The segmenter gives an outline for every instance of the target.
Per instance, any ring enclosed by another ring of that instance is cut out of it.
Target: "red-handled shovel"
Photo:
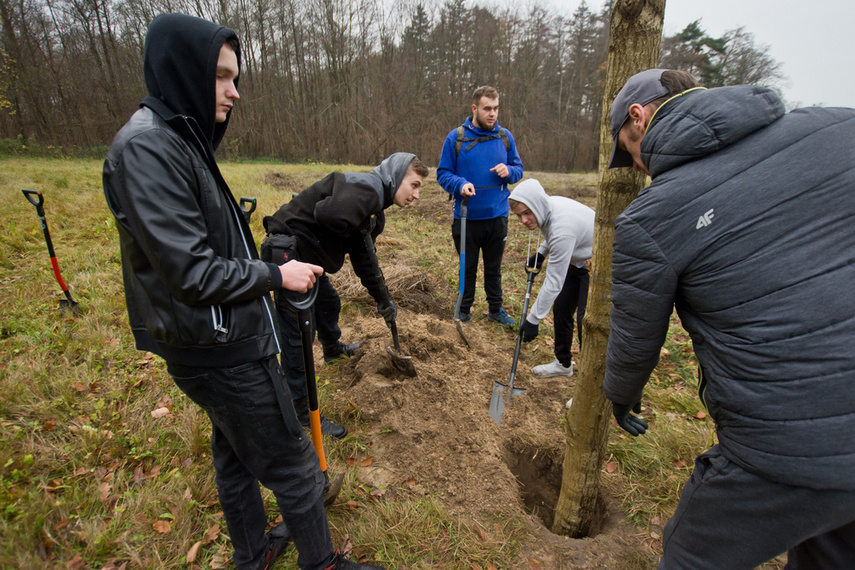
[[[22,192],[27,200],[36,207],[37,213],[40,219],[43,231],[55,276],[66,298],[59,300],[59,309],[64,312],[71,312],[76,316],[80,316],[80,310],[78,304],[73,298],[68,288],[61,275],[58,262],[55,254],[47,224],[43,205],[44,201],[44,197],[40,191],[27,189],[22,189]]]

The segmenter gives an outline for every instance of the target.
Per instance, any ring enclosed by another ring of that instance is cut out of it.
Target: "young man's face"
[[[481,97],[477,105],[472,104],[473,122],[477,127],[487,130],[491,130],[496,126],[498,114],[499,102],[498,98]]]
[[[239,75],[239,71],[236,53],[228,44],[224,44],[220,51],[217,67],[216,83],[215,116],[216,123],[221,123],[226,121],[228,113],[233,106],[235,101],[239,99],[239,95],[234,82]]]
[[[393,198],[393,203],[398,206],[403,208],[409,206],[415,201],[419,199],[419,191],[423,184],[423,177],[409,168]]]
[[[521,223],[529,230],[534,230],[539,226],[536,218],[533,213],[525,204],[518,202],[510,210],[516,215]]]

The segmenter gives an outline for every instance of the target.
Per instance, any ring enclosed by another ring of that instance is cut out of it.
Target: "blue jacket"
[[[454,218],[460,218],[461,187],[469,181],[476,187],[476,194],[470,198],[468,205],[467,219],[483,220],[509,216],[508,198],[510,194],[507,185],[517,183],[523,177],[523,166],[513,137],[508,129],[504,129],[510,146],[506,149],[504,140],[500,137],[475,144],[467,141],[461,145],[459,155],[455,151],[457,139],[457,127],[446,136],[437,172],[437,180],[445,191],[454,196]],[[498,134],[503,128],[497,124],[494,129],[490,131],[478,128],[472,123],[470,116],[463,124],[466,139],[471,139]],[[509,176],[504,179],[489,170],[500,163],[506,164],[509,170]]]
[[[605,395],[615,403],[636,403],[658,359],[675,304],[684,329],[690,334],[703,377],[700,394],[715,422],[722,454],[750,472],[788,485],[855,491],[855,352],[851,346],[855,333],[855,231],[855,109],[807,108],[784,114],[784,106],[774,93],[761,87],[737,86],[690,92],[666,102],[655,115],[641,144],[641,155],[653,180],[617,219],[614,246],[611,326],[604,384]]]

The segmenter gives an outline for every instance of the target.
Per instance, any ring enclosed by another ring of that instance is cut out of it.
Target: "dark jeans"
[[[285,375],[293,400],[307,398],[305,369],[303,364],[301,338],[296,312],[281,295],[277,293],[276,302],[280,332],[280,343],[282,347],[282,362],[285,369]],[[312,306],[313,338],[315,329],[322,344],[335,344],[341,337],[341,331],[338,324],[341,307],[340,296],[326,275],[321,275],[314,286],[318,288],[317,298]]]
[[[490,312],[498,312],[503,306],[503,296],[501,278],[501,266],[508,230],[508,217],[501,217],[487,220],[466,220],[466,227],[464,288],[461,306],[461,313],[469,313],[475,297],[475,287],[479,258],[479,252],[483,253],[484,273],[484,288]],[[454,219],[452,226],[452,235],[456,251],[460,254],[460,219]]]
[[[696,459],[695,468],[681,495],[675,514],[667,523],[663,536],[664,553],[659,565],[659,570],[750,570],[784,552],[789,554],[788,570],[849,570],[855,562],[855,492],[812,489],[777,483],[748,472],[722,455],[716,445]]]
[[[586,268],[580,268],[570,265],[567,272],[562,289],[553,304],[553,311],[555,335],[554,353],[556,357],[563,366],[569,367],[572,361],[571,351],[574,326],[574,312],[576,315],[576,322],[578,326],[578,333],[579,343],[581,349],[581,327],[586,307],[589,284],[589,275]]]
[[[328,567],[334,553],[323,503],[324,478],[317,455],[298,421],[278,362],[274,356],[265,360],[228,368],[198,368],[167,364],[168,369],[178,387],[207,413],[212,425],[211,446],[219,498],[234,549],[234,561],[239,569],[256,569],[268,547],[265,532],[268,522],[258,482],[273,491],[278,506],[299,553],[298,563],[302,569],[314,570]]]

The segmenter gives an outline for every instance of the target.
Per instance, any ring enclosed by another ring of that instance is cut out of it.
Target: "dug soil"
[[[624,568],[627,560],[653,561],[651,536],[628,523],[616,500],[608,494],[609,474],[604,471],[604,518],[598,535],[578,540],[556,535],[550,531],[560,487],[565,441],[562,425],[566,402],[573,396],[574,378],[536,378],[530,371],[532,365],[552,361],[552,348],[546,345],[525,346],[515,377],[515,386],[526,390],[509,401],[499,426],[487,412],[496,383],[508,384],[515,346],[515,335],[480,314],[462,326],[470,347],[466,346],[451,317],[453,307],[426,306],[422,301],[421,312],[399,309],[398,323],[402,355],[410,356],[418,374],[414,379],[397,370],[388,351],[393,339],[381,318],[342,318],[344,341],[362,340],[362,345],[353,358],[319,368],[322,380],[326,377],[336,387],[330,403],[337,417],[353,421],[360,418],[370,446],[363,457],[355,458],[361,481],[378,488],[400,488],[438,498],[450,512],[487,533],[496,522],[513,518],[524,522],[531,536],[517,560],[509,561],[506,568]],[[653,567],[644,563],[632,567]]]

